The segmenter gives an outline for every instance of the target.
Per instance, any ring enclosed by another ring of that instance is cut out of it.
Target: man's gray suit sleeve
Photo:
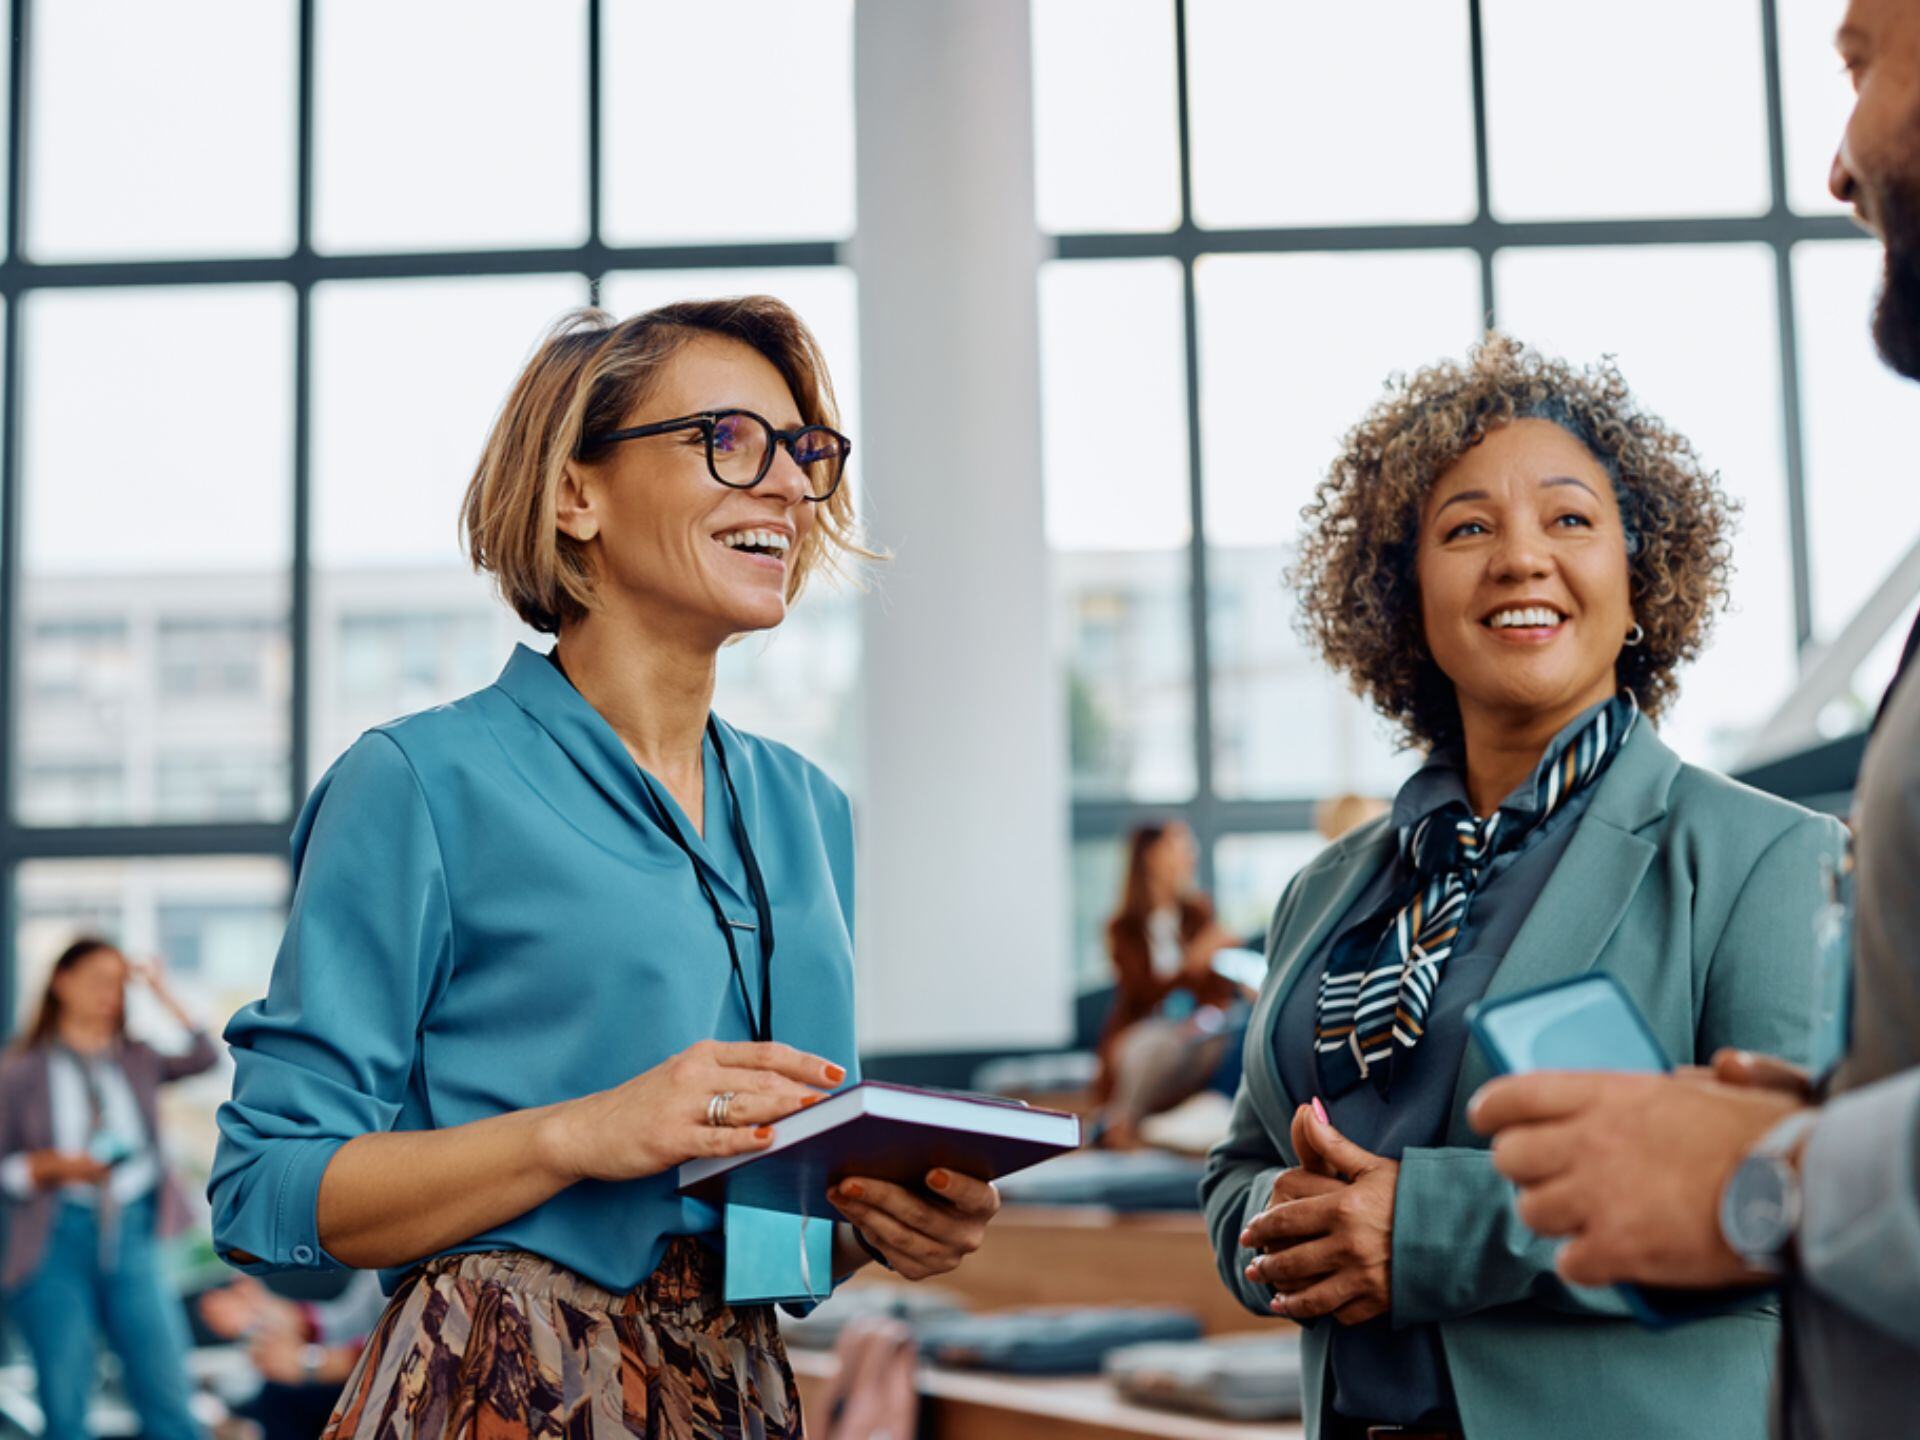
[[[1800,1268],[1806,1282],[1830,1301],[1909,1344],[1920,1347],[1920,1068],[1840,1096],[1826,1105],[1807,1143],[1801,1163],[1803,1208],[1798,1245]]]

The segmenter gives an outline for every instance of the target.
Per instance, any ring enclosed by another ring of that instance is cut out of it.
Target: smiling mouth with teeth
[[[790,544],[789,537],[780,531],[761,529],[753,529],[728,532],[714,537],[723,547],[752,554],[781,558],[786,557]]]
[[[1566,618],[1557,611],[1547,607],[1516,607],[1495,612],[1481,623],[1492,629],[1550,629],[1559,626]]]

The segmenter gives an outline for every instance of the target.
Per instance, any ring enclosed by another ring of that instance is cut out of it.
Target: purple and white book
[[[997,1179],[1079,1146],[1081,1124],[1076,1116],[1007,1099],[863,1081],[772,1125],[775,1138],[768,1148],[747,1155],[694,1159],[679,1166],[678,1190],[701,1199],[815,1216],[837,1215],[826,1196],[841,1179],[864,1176],[922,1190],[928,1172],[938,1167],[985,1180]]]

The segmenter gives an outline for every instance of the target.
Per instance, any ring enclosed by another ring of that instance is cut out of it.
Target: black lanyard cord
[[[772,1040],[771,964],[775,938],[771,903],[744,818],[716,721],[710,712],[705,732],[712,741],[729,804],[729,818],[753,900],[760,953],[760,1009],[757,1018],[739,957],[734,931],[746,925],[729,919],[668,804],[658,805],[670,836],[685,855],[727,947],[731,965],[752,1035],[762,1043]],[[556,648],[546,654],[551,664],[572,684]],[[656,782],[642,770],[650,794]]]
[[[707,728],[714,746],[717,762],[728,798],[731,823],[755,909],[761,956],[761,1015],[756,1023],[749,1008],[748,1017],[758,1039],[764,1042],[772,1040],[772,1016],[771,963],[775,945],[774,922],[770,897],[748,830],[717,725],[710,715]],[[734,973],[740,974],[737,959]]]
[[[771,964],[775,940],[771,904],[758,861],[750,839],[717,725],[710,715],[706,732],[712,740],[729,806],[729,817],[752,897],[760,954],[760,1007],[756,1015],[739,955],[734,931],[745,926],[730,920],[671,810],[663,805],[660,809],[671,837],[686,856],[702,893],[727,946],[730,964],[753,1036],[762,1043],[772,1040]]]

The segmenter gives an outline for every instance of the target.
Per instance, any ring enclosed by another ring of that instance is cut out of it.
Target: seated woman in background
[[[203,1432],[189,1411],[186,1313],[162,1272],[157,1241],[187,1224],[187,1205],[168,1171],[159,1131],[157,1097],[161,1086],[208,1070],[218,1059],[214,1042],[170,992],[156,965],[134,966],[108,941],[90,937],[75,941],[55,960],[34,1022],[0,1064],[0,1187],[6,1195],[6,1240],[0,1290],[33,1358],[46,1440],[85,1440],[97,1334],[102,1332],[119,1358],[126,1392],[148,1440],[192,1440]],[[192,1036],[187,1053],[167,1055],[125,1034],[125,990],[129,974],[138,976]]]
[[[1189,827],[1176,821],[1138,825],[1128,837],[1126,870],[1120,905],[1106,925],[1106,940],[1115,975],[1115,997],[1100,1039],[1095,1098],[1103,1107],[1099,1134],[1103,1144],[1122,1149],[1137,1143],[1138,1122],[1199,1092],[1219,1066],[1232,1037],[1222,1028],[1221,1014],[1240,994],[1236,985],[1210,968],[1214,953],[1237,942],[1217,921],[1210,898],[1194,887],[1197,854]]]
[[[1802,1057],[1809,1036],[1812,941],[1824,859],[1840,853],[1839,825],[1680,761],[1654,730],[1676,695],[1676,668],[1700,653],[1729,578],[1728,504],[1686,440],[1634,405],[1616,369],[1577,370],[1494,335],[1468,357],[1400,379],[1353,431],[1310,507],[1296,580],[1317,648],[1428,757],[1384,816],[1329,847],[1286,887],[1271,928],[1269,977],[1252,1017],[1230,1137],[1211,1154],[1201,1191],[1222,1274],[1248,1307],[1304,1324],[1309,1435],[1358,1436],[1381,1424],[1495,1440],[1511,1437],[1763,1437],[1778,1314],[1764,1298],[1664,1334],[1640,1329],[1613,1292],[1573,1288],[1555,1274],[1555,1245],[1528,1232],[1463,1109],[1489,1070],[1466,1036],[1472,1003],[1600,969],[1625,986],[1675,1063],[1699,1061],[1726,1045]]]

